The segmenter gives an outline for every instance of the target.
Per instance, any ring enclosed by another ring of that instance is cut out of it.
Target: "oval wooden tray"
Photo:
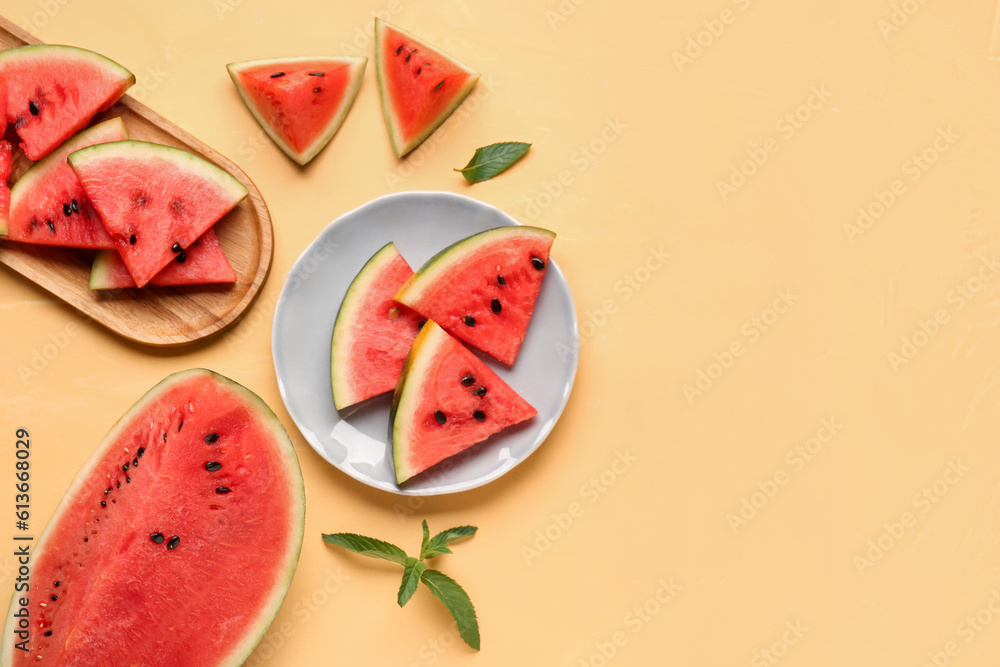
[[[126,95],[108,110],[95,117],[94,123],[114,117],[122,117],[131,138],[175,146],[196,154],[222,167],[245,185],[250,193],[241,203],[214,226],[224,252],[239,277],[235,285],[175,288],[149,286],[142,289],[93,291],[88,288],[93,252],[44,246],[36,246],[0,240],[0,262],[70,304],[86,316],[128,339],[149,345],[172,346],[187,344],[217,333],[237,320],[253,302],[269,272],[273,251],[273,232],[269,213],[260,193],[246,174],[231,161],[136,100]],[[0,16],[0,50],[41,42]],[[18,177],[32,164],[15,148],[14,178]]]

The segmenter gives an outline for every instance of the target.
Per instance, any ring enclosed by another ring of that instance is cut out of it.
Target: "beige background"
[[[660,3],[554,0],[535,2],[353,2],[5,0],[2,13],[44,39],[97,49],[133,69],[139,81],[132,94],[240,164],[260,188],[273,215],[276,243],[274,267],[256,305],[240,323],[212,341],[166,352],[132,345],[88,322],[8,270],[0,272],[0,470],[13,465],[14,429],[30,428],[33,444],[34,522],[39,529],[88,453],[120,414],[165,374],[192,366],[210,367],[254,389],[280,414],[298,449],[308,493],[306,539],[296,577],[275,623],[248,665],[510,665],[986,665],[1000,659],[1000,484],[997,427],[1000,420],[1000,269],[998,261],[1000,62],[989,60],[996,2],[725,0]],[[309,241],[336,216],[386,192],[426,189],[464,192],[560,234],[552,251],[573,287],[583,338],[577,385],[561,421],[540,451],[501,480],[458,496],[411,501],[368,489],[325,463],[296,431],[279,398],[270,355],[270,319],[285,274]],[[377,13],[457,55],[484,75],[472,97],[426,145],[402,162],[392,156],[380,114],[372,62],[355,105],[334,142],[306,169],[297,168],[265,137],[237,97],[223,65],[242,59],[305,54],[371,54],[370,29]],[[481,532],[436,563],[465,586],[480,612],[483,650],[477,655],[459,642],[448,615],[423,591],[402,611],[395,604],[398,570],[324,546],[320,532],[361,531],[416,549],[424,517],[433,530],[470,522]],[[533,142],[528,158],[494,181],[469,187],[454,172],[478,146],[504,139]],[[0,584],[12,586],[11,557],[0,555]],[[12,488],[3,488],[0,500],[13,507]]]

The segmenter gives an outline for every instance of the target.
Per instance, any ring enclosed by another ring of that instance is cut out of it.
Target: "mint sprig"
[[[454,170],[461,173],[469,183],[481,182],[492,178],[505,170],[527,153],[532,144],[521,142],[501,142],[478,148],[468,164],[463,168]]]
[[[475,650],[480,650],[480,638],[478,622],[474,607],[468,595],[458,583],[440,571],[428,568],[424,561],[444,553],[452,553],[448,545],[461,539],[474,535],[477,530],[475,526],[460,526],[443,531],[431,538],[427,522],[422,521],[423,534],[419,558],[407,556],[400,547],[384,541],[351,533],[322,534],[324,541],[365,556],[386,560],[401,565],[404,570],[397,596],[397,602],[400,607],[405,606],[421,582],[443,603],[455,621],[462,639]]]

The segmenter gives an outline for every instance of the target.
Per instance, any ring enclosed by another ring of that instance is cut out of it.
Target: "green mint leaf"
[[[479,628],[475,610],[469,597],[459,584],[446,575],[436,570],[426,568],[421,577],[421,581],[428,587],[432,594],[444,604],[456,622],[461,637],[469,646],[476,650],[480,650],[480,639]]]
[[[504,171],[525,154],[532,145],[528,143],[518,142],[503,142],[489,145],[477,149],[469,163],[463,169],[454,169],[463,175],[468,182],[475,183],[489,180]]]
[[[476,526],[460,526],[443,531],[436,535],[422,546],[421,553],[421,559],[428,559],[443,553],[452,553],[447,545],[455,541],[474,535],[477,530]]]
[[[407,557],[404,551],[393,544],[373,538],[350,533],[338,533],[334,534],[322,534],[324,541],[366,556],[383,559],[406,567]]]
[[[421,550],[420,548],[421,559],[426,558],[425,553],[427,549],[428,544],[430,535],[429,532],[429,528],[426,520],[423,520],[422,525],[423,536],[422,539]]]
[[[407,603],[417,589],[420,578],[426,567],[426,563],[413,557],[409,557],[405,562],[403,575],[397,598],[398,605],[402,607]]]

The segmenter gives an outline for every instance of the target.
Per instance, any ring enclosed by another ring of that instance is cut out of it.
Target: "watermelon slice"
[[[21,667],[125,667],[139,665],[183,667],[240,666],[275,616],[294,574],[303,537],[305,507],[302,477],[294,448],[276,416],[255,394],[226,378],[201,368],[171,375],[148,392],[117,422],[75,478],[38,541],[30,546],[30,591],[15,593],[7,618],[0,664]],[[21,641],[29,650],[18,650]]]
[[[340,307],[333,332],[331,356],[331,371],[333,398],[338,410],[394,389],[411,345],[423,321],[418,314],[392,300],[392,296],[413,272],[392,242],[377,252],[365,265],[351,283]]]
[[[14,124],[25,155],[32,160],[39,160],[71,136],[85,127],[97,112],[109,108],[135,81],[134,75],[116,62],[94,52],[74,47],[57,45],[29,45],[0,52],[0,78],[7,81],[7,104],[6,121]]]
[[[76,150],[92,145],[126,139],[127,131],[122,119],[115,118],[86,129],[69,139],[57,149],[35,164],[18,179],[11,191],[11,208],[7,227],[0,224],[0,235],[5,235],[10,240],[29,243],[84,248],[113,248],[114,244],[76,175],[66,162],[67,156]]]
[[[415,339],[394,394],[390,423],[395,474],[400,483],[504,429],[534,417],[537,411],[515,392],[482,361],[432,321],[428,321]]]
[[[246,187],[223,169],[195,155],[177,148],[139,141],[123,141],[96,145],[71,153],[68,160],[102,219],[137,286],[141,287],[169,263],[247,195]]]
[[[0,140],[0,236],[6,230],[10,201],[10,189],[7,182],[13,170],[13,154],[12,147],[9,142]],[[0,124],[5,126],[6,112],[6,81],[0,77]],[[0,132],[0,137],[4,136]]]
[[[227,65],[227,69],[241,97],[257,121],[272,139],[288,156],[301,165],[307,164],[327,145],[342,124],[355,99],[361,84],[367,61],[365,57],[293,57],[241,62]]]
[[[510,366],[514,364],[537,300],[548,264],[550,249],[555,237],[553,232],[535,227],[515,225],[485,231],[452,244],[430,259],[394,296],[395,300],[408,306],[428,319],[432,319],[453,335]]]
[[[441,125],[470,92],[481,76],[475,71],[414,36],[376,17],[375,22],[375,63],[383,113],[392,146],[397,156],[401,157],[414,149]]]
[[[150,280],[150,284],[161,286],[180,286],[235,283],[238,278],[225,256],[213,230],[209,229],[197,240]],[[102,250],[97,253],[93,264],[89,285],[91,290],[116,289],[135,287],[135,283],[120,255],[114,250]]]

